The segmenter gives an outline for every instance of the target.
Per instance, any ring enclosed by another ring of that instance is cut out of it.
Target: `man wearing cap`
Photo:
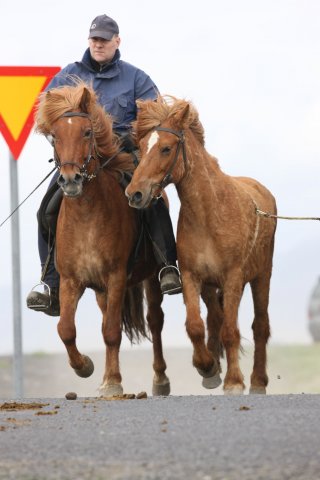
[[[120,59],[119,44],[120,46],[119,28],[116,22],[106,15],[99,15],[92,21],[89,32],[89,46],[83,56],[82,60],[69,64],[54,77],[46,90],[66,85],[73,85],[76,77],[93,86],[98,96],[99,101],[113,118],[113,126],[115,133],[124,137],[131,132],[131,122],[136,119],[137,112],[136,99],[155,99],[159,93],[155,84],[146,73],[134,66]],[[176,250],[174,234],[168,210],[161,198],[155,205],[148,209],[146,213],[148,228],[152,238],[157,247],[155,251],[159,264],[163,268],[160,283],[162,293],[176,294],[181,292],[181,285],[179,273],[176,267]],[[43,293],[32,290],[27,297],[27,306],[32,309],[43,312],[52,316],[60,315],[59,296],[59,275],[55,269],[53,259],[51,259],[43,280],[51,289],[45,288]],[[42,270],[46,262],[48,254],[48,246],[39,229],[38,242]],[[58,173],[51,180],[49,187],[55,183]]]
[[[118,48],[120,44],[119,28],[116,22],[106,15],[100,15],[95,18],[91,24],[89,32],[89,47],[84,54],[82,60],[69,64],[58,73],[52,80],[47,89],[74,83],[72,76],[80,77],[84,81],[92,85],[99,97],[99,101],[113,118],[115,132],[121,134],[128,132],[131,128],[131,123],[136,117],[136,99],[156,98],[158,91],[157,87],[146,73],[134,66],[120,59],[120,52]]]

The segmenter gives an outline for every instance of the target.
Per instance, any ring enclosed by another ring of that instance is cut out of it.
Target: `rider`
[[[130,135],[130,124],[136,118],[137,108],[135,103],[137,99],[155,99],[159,93],[155,84],[146,73],[134,66],[120,59],[120,52],[118,48],[120,44],[119,27],[113,19],[106,15],[99,15],[92,21],[89,32],[89,46],[83,56],[82,60],[69,64],[54,77],[47,88],[47,90],[61,86],[74,84],[75,79],[79,78],[87,83],[92,85],[98,96],[99,101],[113,118],[113,126],[115,133],[123,137],[125,146],[131,143],[124,138]],[[146,216],[148,230],[153,242],[156,259],[161,267],[160,285],[162,293],[176,294],[181,292],[181,282],[176,263],[177,258],[175,240],[169,212],[162,199],[148,209]],[[53,254],[42,279],[45,285],[44,293],[31,290],[27,298],[27,306],[32,309],[40,311],[52,316],[60,315],[59,296],[59,275],[55,268]],[[42,271],[48,256],[48,245],[39,228],[38,242]],[[50,186],[57,181],[58,172],[52,179]]]

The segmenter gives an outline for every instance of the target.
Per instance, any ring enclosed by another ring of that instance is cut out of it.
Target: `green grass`
[[[269,394],[308,393],[320,393],[320,343],[308,345],[270,345],[267,350],[268,354],[268,365],[267,369],[269,378],[269,385],[267,390]],[[252,368],[253,356],[253,346],[244,346],[244,354],[241,355],[240,361],[241,367],[245,376],[245,382],[248,387]]]

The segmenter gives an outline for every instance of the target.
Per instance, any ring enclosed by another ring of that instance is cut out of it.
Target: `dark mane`
[[[118,137],[114,133],[112,129],[113,122],[111,117],[98,102],[96,94],[92,87],[79,80],[72,86],[62,86],[40,94],[35,116],[36,128],[36,132],[45,135],[49,135],[53,125],[64,113],[72,111],[84,112],[89,114],[91,120],[93,133],[97,150],[102,157],[107,158],[116,155],[110,164],[108,168],[120,170],[133,171],[134,167],[132,161],[131,155],[125,154],[116,154],[120,147],[120,142]],[[85,89],[88,91],[89,95],[84,108],[81,102]]]
[[[199,142],[204,146],[205,140],[204,133],[204,129],[199,119],[198,112],[191,102],[186,102],[188,101],[178,99],[172,96],[158,96],[156,101],[150,100],[143,101],[144,106],[143,111],[138,111],[137,121],[133,122],[133,127],[138,140],[138,141],[143,137],[151,130],[179,112],[187,105],[189,105],[189,112],[186,126],[192,131]],[[137,103],[139,109],[139,100]]]

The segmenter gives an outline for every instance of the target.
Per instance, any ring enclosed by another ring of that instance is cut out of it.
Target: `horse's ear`
[[[181,129],[185,128],[188,120],[189,115],[190,107],[188,103],[186,103],[182,108],[175,112],[172,116],[172,118],[174,122],[179,129]]]
[[[88,113],[90,101],[90,94],[89,90],[85,87],[84,87],[82,95],[79,106],[82,112],[84,113]]]

